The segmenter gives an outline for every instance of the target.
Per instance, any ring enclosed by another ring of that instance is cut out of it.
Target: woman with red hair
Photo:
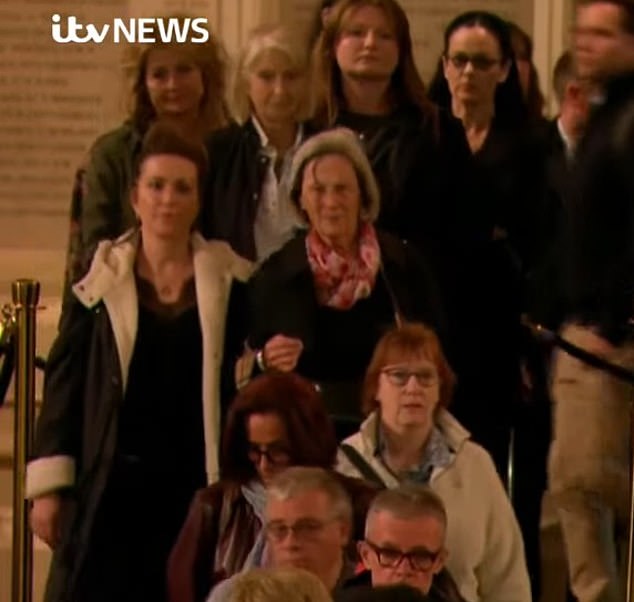
[[[221,451],[221,481],[196,492],[189,514],[168,560],[168,586],[170,602],[192,602],[206,599],[210,591],[219,581],[247,569],[261,566],[265,555],[265,536],[262,528],[267,485],[277,473],[290,466],[311,466],[332,469],[336,460],[337,444],[332,424],[319,394],[312,383],[295,374],[274,372],[259,376],[242,389],[232,404],[228,414]],[[339,475],[353,502],[355,521],[355,535],[362,536],[367,508],[376,488],[361,481]]]

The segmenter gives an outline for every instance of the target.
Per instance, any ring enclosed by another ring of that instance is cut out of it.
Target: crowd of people
[[[622,602],[625,534],[629,523],[631,386],[574,351],[633,370],[634,262],[634,3],[630,0],[578,0],[572,46],[552,69],[559,115],[547,120],[528,34],[499,16],[479,9],[458,15],[446,27],[436,73],[425,86],[414,63],[409,19],[397,0],[322,1],[306,40],[282,24],[254,29],[230,74],[221,40],[212,34],[206,44],[164,43],[130,47],[131,110],[123,125],[97,139],[76,175],[62,317],[47,362],[43,404],[26,479],[33,532],[54,550],[45,602],[214,602],[424,600],[451,602],[531,602],[541,591],[539,527],[542,495],[548,486],[562,523],[571,594],[580,602]],[[527,322],[558,331],[572,346],[554,352],[535,341]]]

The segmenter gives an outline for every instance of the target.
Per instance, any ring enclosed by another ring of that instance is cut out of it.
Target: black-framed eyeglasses
[[[373,551],[376,555],[379,565],[385,568],[397,568],[405,558],[413,571],[425,572],[432,569],[442,550],[442,548],[434,552],[423,548],[413,550],[408,552],[404,552],[391,548],[383,548],[366,539],[365,542]]]
[[[419,385],[423,387],[430,387],[438,383],[439,377],[437,370],[433,367],[423,368],[416,370],[411,370],[404,367],[393,367],[385,367],[382,371],[393,385],[397,387],[405,387],[411,378],[414,377]]]
[[[279,465],[284,465],[288,463],[290,459],[290,453],[286,448],[279,445],[262,446],[252,443],[248,443],[247,454],[250,461],[257,465],[261,462],[263,456],[270,464]]]
[[[489,71],[494,65],[502,63],[500,59],[495,59],[481,54],[469,55],[465,53],[458,53],[447,57],[450,62],[456,69],[461,71],[466,68],[467,64],[471,64],[474,70],[481,71]]]
[[[268,536],[273,540],[279,543],[283,541],[288,537],[289,533],[293,534],[296,539],[305,541],[310,540],[315,540],[328,524],[334,522],[337,518],[332,518],[328,520],[321,520],[313,518],[306,518],[296,521],[293,525],[288,525],[280,521],[273,521],[265,525],[265,529]]]

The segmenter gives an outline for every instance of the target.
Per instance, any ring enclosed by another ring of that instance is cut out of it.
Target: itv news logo
[[[102,44],[109,34],[115,44],[124,40],[129,43],[154,43],[158,41],[165,43],[179,42],[204,43],[209,40],[209,34],[206,18],[131,18],[127,19],[115,18],[112,23],[99,26],[94,24],[80,24],[76,16],[69,16],[65,18],[65,36],[62,32],[64,28],[62,17],[58,14],[52,14],[52,39],[59,44],[76,43],[91,43]]]

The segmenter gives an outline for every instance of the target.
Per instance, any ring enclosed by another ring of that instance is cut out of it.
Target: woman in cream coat
[[[235,254],[225,242],[207,241],[191,230],[199,210],[199,191],[206,167],[206,154],[202,145],[191,144],[170,128],[157,124],[148,131],[142,147],[130,200],[140,225],[116,241],[101,242],[86,276],[73,287],[74,299],[68,303],[47,363],[42,411],[37,426],[34,457],[28,465],[26,479],[27,496],[33,500],[32,530],[54,550],[45,601],[165,600],[165,563],[195,490],[217,479],[221,413],[220,382],[230,320],[226,318],[233,281],[248,279],[252,264]]]
[[[404,481],[427,482],[444,501],[448,517],[447,546],[449,553],[446,565],[465,599],[472,602],[530,602],[531,597],[522,539],[512,508],[490,457],[484,449],[469,440],[469,434],[445,409],[452,393],[454,378],[434,332],[420,324],[406,324],[385,334],[377,346],[364,380],[363,407],[367,417],[358,432],[344,441],[339,451],[338,470],[349,476],[362,476],[392,488]]]

